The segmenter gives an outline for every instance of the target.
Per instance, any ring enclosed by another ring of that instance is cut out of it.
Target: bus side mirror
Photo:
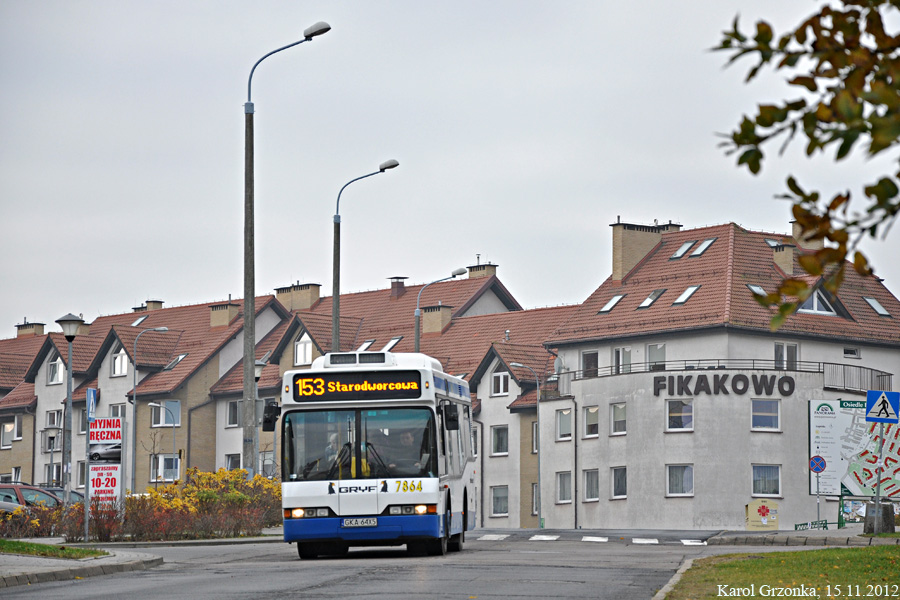
[[[460,427],[459,422],[459,414],[457,405],[453,404],[445,404],[443,412],[445,428],[449,431],[459,430]]]
[[[275,430],[277,420],[280,418],[281,412],[281,408],[276,401],[272,401],[267,403],[264,409],[262,423],[262,431],[267,432],[274,432]]]

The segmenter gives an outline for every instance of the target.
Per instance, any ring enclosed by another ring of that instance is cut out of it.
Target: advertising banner
[[[118,416],[108,418],[96,418],[90,425],[90,444],[89,448],[90,468],[90,476],[89,489],[91,500],[98,499],[102,501],[117,501],[121,499],[121,462],[123,419]]]

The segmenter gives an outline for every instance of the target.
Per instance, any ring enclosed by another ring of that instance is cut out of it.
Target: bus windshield
[[[283,481],[298,481],[361,479],[385,477],[437,477],[437,464],[434,414],[429,408],[380,408],[375,409],[309,410],[287,412],[284,418],[284,460]]]

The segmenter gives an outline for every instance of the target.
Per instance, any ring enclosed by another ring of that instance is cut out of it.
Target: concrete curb
[[[141,558],[120,562],[111,562],[107,564],[97,564],[58,568],[48,567],[41,569],[33,569],[28,572],[16,573],[0,576],[0,589],[14,586],[58,581],[65,581],[96,576],[144,570],[162,565],[164,561],[161,557],[147,555],[146,558]],[[103,559],[86,559],[91,562]]]
[[[670,591],[671,592],[687,570],[691,568],[694,559],[686,559],[681,565],[669,581],[653,596],[652,600],[664,600]]]
[[[858,547],[882,545],[900,545],[900,538],[880,538],[856,536],[804,536],[789,534],[750,535],[724,535],[720,533],[706,540],[708,545],[746,546],[793,546]]]

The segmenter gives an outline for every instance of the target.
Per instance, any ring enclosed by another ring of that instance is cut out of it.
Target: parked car
[[[121,443],[116,443],[91,452],[90,457],[91,461],[97,461],[101,460],[108,461],[121,461]]]
[[[0,501],[0,513],[11,513],[23,506],[17,503],[4,501]]]
[[[63,500],[65,496],[65,492],[64,488],[56,486],[39,486],[42,490],[46,491]],[[82,502],[84,499],[84,493],[73,490],[70,493],[70,502]]]
[[[0,502],[8,502],[26,506],[37,506],[42,504],[49,507],[55,507],[63,502],[62,500],[54,494],[35,486],[22,484],[2,483],[0,486]]]

